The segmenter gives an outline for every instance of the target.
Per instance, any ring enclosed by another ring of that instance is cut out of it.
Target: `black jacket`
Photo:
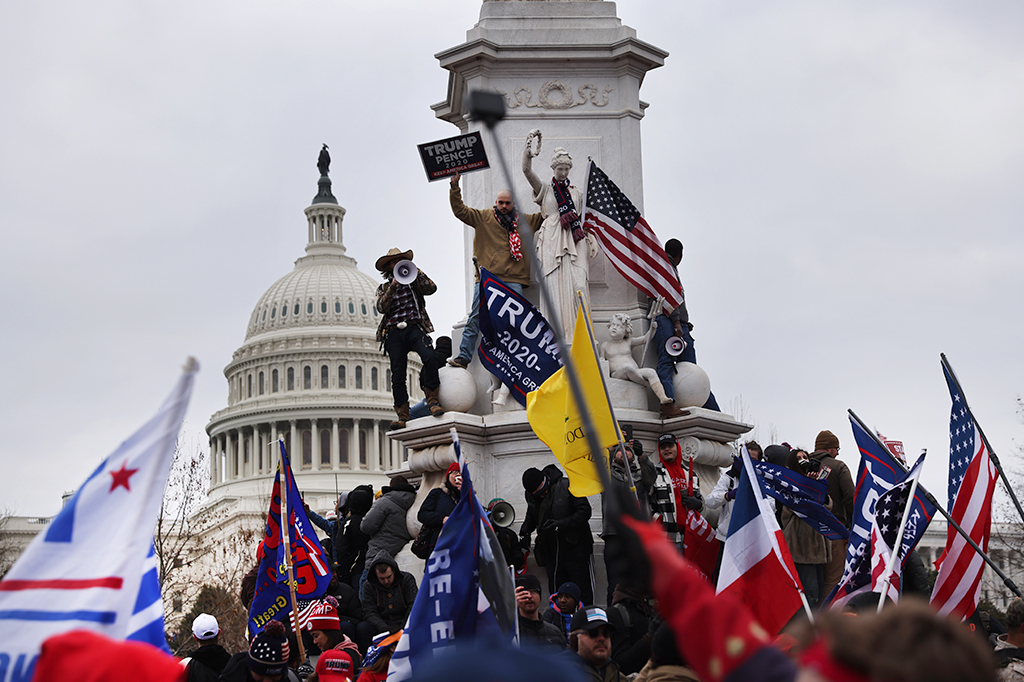
[[[415,579],[411,574],[399,570],[397,563],[384,549],[367,563],[368,572],[367,579],[362,588],[361,599],[365,620],[373,626],[376,633],[387,631],[393,633],[403,628],[416,598],[417,590]],[[390,565],[396,577],[388,587],[381,586],[374,567],[380,564]]]
[[[248,651],[243,651],[231,656],[219,678],[221,682],[254,682],[254,678],[251,675],[247,664],[248,656]],[[300,682],[298,677],[292,669],[286,668],[286,674],[281,677],[281,682]]]
[[[189,656],[191,660],[188,666],[188,682],[204,682],[208,680],[217,680],[231,657],[220,644],[204,644]]]
[[[570,554],[574,556],[588,555],[592,552],[593,538],[589,524],[592,511],[588,499],[573,496],[569,491],[569,482],[556,465],[550,464],[542,470],[549,483],[541,497],[526,491],[527,512],[519,534],[524,547],[529,547],[530,535],[536,529],[535,557],[539,565],[544,566],[558,554]]]
[[[430,491],[425,499],[418,512],[417,519],[425,526],[433,528],[441,528],[444,518],[450,516],[460,498],[460,492],[457,488],[449,490],[446,482],[441,486]]]

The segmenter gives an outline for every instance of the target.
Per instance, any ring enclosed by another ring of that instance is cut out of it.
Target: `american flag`
[[[921,518],[919,511],[912,509],[902,538],[897,538],[903,516],[907,506],[913,484],[919,477],[924,459],[922,455],[903,481],[895,485],[879,497],[875,504],[874,521],[870,537],[871,557],[871,590],[879,593],[883,586],[885,570],[890,559],[895,545],[899,540],[901,547],[886,594],[894,601],[898,601],[901,569],[902,564],[913,547],[906,542],[911,539],[916,544],[920,524],[927,525],[928,521]]]
[[[987,552],[991,526],[991,508],[997,473],[978,427],[959,389],[948,364],[943,356],[943,369],[952,400],[950,423],[950,448],[948,502],[951,517],[958,522],[983,551]],[[942,555],[936,562],[938,573],[931,598],[932,605],[942,615],[954,614],[962,618],[969,617],[976,609],[982,575],[985,565],[983,559],[950,524],[948,528],[946,546]]]
[[[595,163],[591,161],[588,168],[584,227],[596,234],[608,259],[622,276],[650,298],[664,297],[666,311],[670,312],[683,304],[682,288],[674,267],[657,237],[635,206]]]

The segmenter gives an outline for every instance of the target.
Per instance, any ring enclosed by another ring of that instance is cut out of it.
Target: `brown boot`
[[[445,412],[439,401],[439,387],[435,387],[434,389],[423,388],[426,398],[428,408],[430,411],[432,416],[438,417],[442,416]]]
[[[398,418],[398,419],[390,423],[390,430],[398,430],[406,427],[406,424],[409,419],[409,414],[410,406],[407,400],[403,405],[394,407]]]
[[[681,416],[685,413],[677,407],[673,400],[668,402],[661,403],[660,407],[661,419],[666,419]]]

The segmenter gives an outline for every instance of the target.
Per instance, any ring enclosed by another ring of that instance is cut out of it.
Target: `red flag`
[[[720,544],[715,531],[707,520],[698,511],[687,509],[683,537],[683,555],[695,565],[709,580],[714,572],[720,550]],[[689,464],[689,471],[687,488],[689,497],[693,495],[693,463],[691,458]]]
[[[987,553],[991,526],[991,508],[997,473],[976,423],[943,357],[943,367],[952,400],[950,424],[949,507],[951,516],[964,529],[983,551]],[[938,573],[931,598],[932,605],[942,615],[955,614],[963,619],[970,616],[976,609],[985,562],[956,530],[950,525],[947,532],[947,541],[943,554],[937,561]]]

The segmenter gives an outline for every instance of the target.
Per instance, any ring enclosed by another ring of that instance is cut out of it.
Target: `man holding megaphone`
[[[409,398],[406,378],[409,352],[417,352],[422,362],[420,379],[431,415],[438,416],[445,414],[438,397],[439,385],[437,356],[431,347],[429,333],[434,331],[425,307],[424,297],[433,294],[437,289],[436,284],[413,264],[413,252],[392,248],[374,264],[385,280],[378,288],[376,306],[382,317],[376,336],[384,352],[390,358],[393,396],[397,419],[391,423],[391,430],[404,428],[409,418]]]

